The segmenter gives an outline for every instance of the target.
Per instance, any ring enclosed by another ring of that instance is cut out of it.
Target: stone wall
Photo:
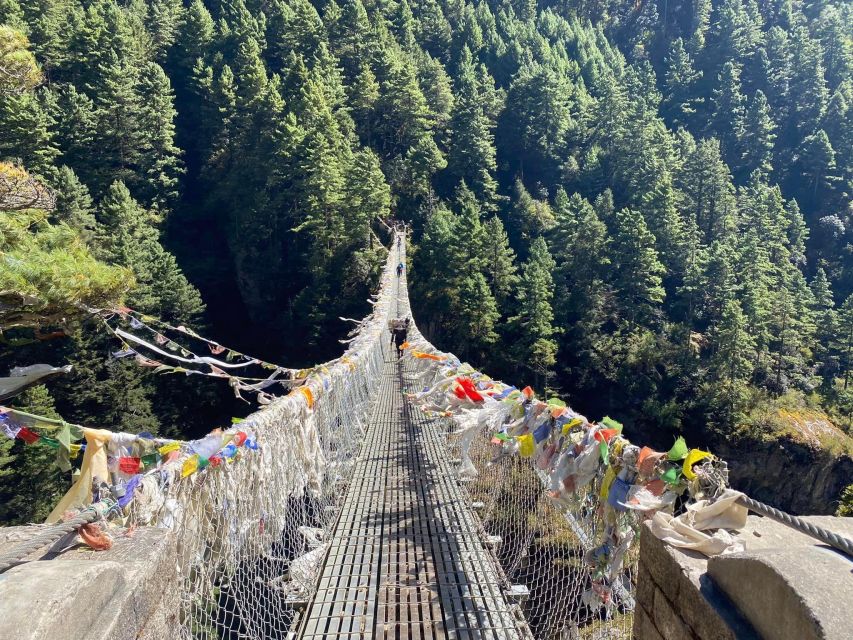
[[[850,640],[853,632],[853,559],[787,527],[765,518],[750,515],[747,527],[740,534],[747,549],[743,552],[708,559],[700,554],[671,547],[656,538],[644,526],[641,538],[634,630],[636,640],[727,640],[760,638],[786,640]],[[848,537],[853,537],[853,519],[817,516],[806,519]]]
[[[134,531],[131,537],[118,537],[109,551],[98,552],[76,548],[57,555],[47,548],[31,555],[26,562],[0,574],[0,638],[20,640],[165,640],[176,636],[178,589],[175,537],[163,529],[145,528]],[[0,528],[0,551],[5,551],[31,536],[35,527]]]

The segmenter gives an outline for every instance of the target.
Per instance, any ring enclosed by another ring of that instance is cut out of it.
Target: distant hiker
[[[405,322],[397,323],[395,326],[392,333],[392,338],[397,350],[397,356],[399,359],[402,355],[402,345],[406,342],[410,319],[406,318]]]
[[[399,236],[398,234],[397,243],[398,248],[402,246],[401,245],[402,236]]]
[[[398,278],[400,278],[404,269],[404,266],[402,262],[400,262],[397,267],[397,274]]]

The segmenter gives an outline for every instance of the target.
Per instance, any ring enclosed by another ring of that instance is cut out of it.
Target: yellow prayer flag
[[[163,456],[166,456],[169,452],[180,450],[180,443],[176,442],[172,442],[164,445],[158,448],[158,452]]]
[[[185,460],[182,469],[181,476],[186,477],[196,472],[198,468],[199,462],[199,458],[198,454],[194,454]]]
[[[533,455],[535,448],[534,438],[533,438],[532,434],[526,434],[518,436],[519,446],[519,454],[523,457],[529,457]]]
[[[689,480],[693,480],[696,476],[692,469],[693,465],[706,458],[713,457],[711,453],[697,449],[691,449],[684,461],[682,470],[685,477]]]

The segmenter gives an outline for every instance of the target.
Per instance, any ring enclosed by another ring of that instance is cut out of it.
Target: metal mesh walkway
[[[503,584],[489,553],[483,546],[476,521],[459,490],[439,425],[412,409],[403,396],[403,380],[399,363],[389,347],[377,401],[361,452],[346,494],[315,596],[301,626],[301,638],[391,638],[400,639],[441,638],[475,639],[520,637],[519,626],[503,595]]]

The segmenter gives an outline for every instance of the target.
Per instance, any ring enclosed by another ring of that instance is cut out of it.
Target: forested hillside
[[[381,219],[405,220],[413,226],[412,293],[416,320],[433,342],[510,381],[552,388],[589,416],[614,415],[652,444],[667,445],[678,431],[731,457],[737,480],[767,500],[797,510],[833,510],[850,472],[853,346],[853,5],[843,0],[486,1],[444,0],[193,0],[0,0],[0,195],[5,174],[51,190],[56,202],[4,207],[0,251],[22,258],[0,265],[0,294],[56,263],[72,244],[93,278],[77,294],[119,301],[169,322],[186,323],[267,360],[300,366],[335,356],[347,327],[338,316],[361,317],[384,255]],[[247,407],[230,402],[228,386],[194,378],[157,376],[111,354],[119,347],[91,321],[60,322],[55,315],[40,323],[3,325],[2,364],[73,363],[74,372],[18,397],[17,405],[62,414],[66,419],[124,430],[190,434],[207,430]],[[0,443],[0,520],[42,516],[45,499],[9,500],[23,483],[56,494],[67,480],[29,449]],[[813,490],[780,486],[790,458]],[[59,295],[78,284],[60,278],[49,288]],[[774,457],[768,474],[762,446]]]

